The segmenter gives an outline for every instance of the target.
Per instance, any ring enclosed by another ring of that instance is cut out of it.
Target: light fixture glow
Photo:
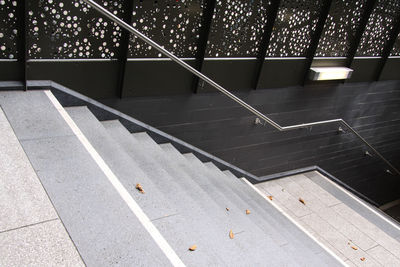
[[[345,67],[313,67],[311,68],[310,69],[310,79],[313,80],[342,80],[350,78],[353,71],[352,69]]]

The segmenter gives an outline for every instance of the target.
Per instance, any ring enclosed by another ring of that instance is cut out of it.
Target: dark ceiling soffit
[[[360,22],[353,39],[349,49],[346,61],[346,67],[350,67],[356,54],[358,48],[363,34],[371,14],[377,2],[377,0],[368,0],[361,16]]]
[[[212,22],[215,7],[216,3],[216,0],[206,0],[205,4],[206,8],[203,12],[203,21],[202,25],[200,29],[199,38],[197,46],[198,47],[194,68],[200,72],[203,64],[207,46],[207,42],[208,40]],[[194,93],[197,93],[199,80],[199,77],[193,75],[192,89]]]
[[[280,4],[280,0],[272,0],[271,6],[269,8],[267,15],[267,22],[264,28],[264,32],[263,37],[260,43],[259,52],[257,56],[257,60],[255,72],[254,77],[252,83],[252,87],[253,89],[257,89],[257,88],[264,63],[269,44],[271,36],[279,8]]]
[[[24,90],[27,91],[27,63],[28,51],[27,38],[28,30],[27,25],[28,21],[27,16],[28,4],[23,4],[22,2],[17,4],[17,26],[18,28],[17,43],[18,59],[20,67],[19,68],[21,71],[20,77],[22,78],[24,86]]]
[[[119,64],[118,78],[117,85],[117,97],[121,98],[123,97],[124,79],[126,70],[126,66],[129,49],[130,37],[130,32],[122,28],[120,51],[118,60]],[[126,23],[130,24],[132,23],[133,1],[134,0],[127,0],[129,1],[124,1],[126,2],[124,10],[126,12],[123,18],[123,19]]]
[[[377,71],[375,76],[375,80],[379,80],[380,77],[387,60],[390,55],[390,53],[392,50],[398,36],[400,32],[400,10],[399,8],[397,18],[394,24],[394,27],[391,32],[390,35],[389,39],[386,44],[382,53],[381,59],[377,68]]]
[[[303,85],[305,84],[308,78],[309,69],[310,69],[315,54],[323,31],[326,20],[329,13],[332,1],[333,0],[325,0],[321,8],[321,10],[319,18],[317,23],[316,28],[311,38],[311,42],[306,54],[306,60],[304,72]]]

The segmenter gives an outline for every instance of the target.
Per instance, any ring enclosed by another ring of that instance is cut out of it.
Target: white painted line
[[[305,57],[267,57],[266,56],[265,61],[272,60],[303,60],[307,58]]]
[[[319,172],[317,173],[330,183],[343,192],[359,203],[366,208],[388,223],[398,230],[400,231],[400,226],[390,220],[383,215],[378,212],[354,195],[340,186],[329,179]]]
[[[344,266],[348,266],[345,262],[327,247],[313,236],[313,235],[290,216],[285,212],[276,204],[275,204],[273,200],[271,200],[257,188],[245,178],[240,178],[256,192],[261,196],[269,203],[287,218],[295,225],[312,239],[326,251],[339,262]]]
[[[331,60],[340,60],[347,59],[347,57],[315,57],[312,59],[321,60],[326,60],[324,59]]]
[[[128,58],[127,61],[133,61],[131,62],[136,61],[172,61],[172,59],[168,58]],[[195,60],[195,58],[180,58],[180,59],[185,61],[186,60]]]
[[[46,94],[76,136],[103,172],[119,194],[129,207],[163,252],[170,261],[173,266],[185,266],[185,265],[168,243],[136,202],[129,193],[116,176],[90,143],[58,101],[50,91],[45,91]]]
[[[203,61],[222,61],[239,60],[255,60],[258,58],[254,57],[214,57],[216,58],[212,57],[208,57],[203,59],[205,60]]]
[[[29,62],[105,62],[116,61],[119,59],[109,58],[100,58],[82,59],[50,59],[44,58],[42,59],[30,59],[26,61]]]

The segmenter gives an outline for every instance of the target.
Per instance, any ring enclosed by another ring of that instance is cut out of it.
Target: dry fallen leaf
[[[354,246],[352,246],[350,247],[354,250],[358,250],[358,248]]]
[[[268,195],[270,196],[266,196],[272,201],[273,200],[273,196],[272,195]]]
[[[231,209],[227,208],[225,209],[228,211]]]
[[[245,211],[247,215],[250,214],[250,210],[246,209],[246,211]]]
[[[197,246],[195,245],[192,246],[188,249],[191,251],[195,251],[197,248]]]
[[[304,205],[306,205],[305,202],[302,198],[299,198],[299,201]]]
[[[145,192],[140,184],[138,184],[140,183],[136,184],[136,188],[140,193],[144,194]]]
[[[359,259],[362,261],[365,261],[365,257],[363,257]]]
[[[229,235],[230,239],[233,239],[234,238],[234,234],[233,234],[232,230],[230,230]]]

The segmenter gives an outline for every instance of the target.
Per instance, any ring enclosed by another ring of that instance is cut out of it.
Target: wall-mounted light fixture
[[[342,80],[350,78],[353,71],[352,69],[345,67],[314,67],[310,68],[310,79],[315,81],[318,80]]]

